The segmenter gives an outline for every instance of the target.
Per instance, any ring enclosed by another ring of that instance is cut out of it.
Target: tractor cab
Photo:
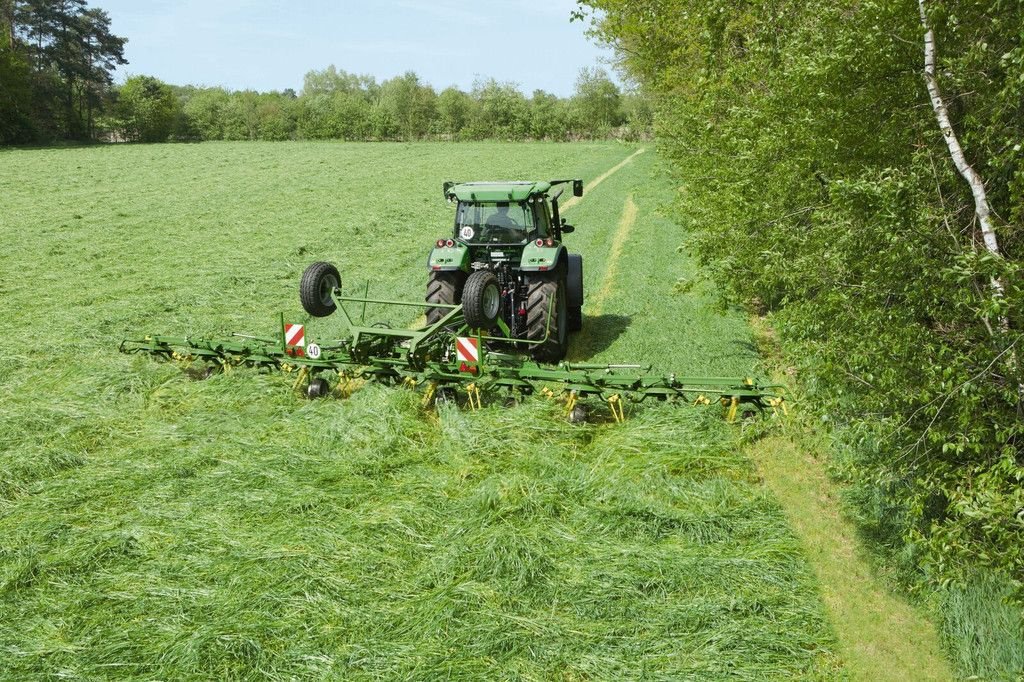
[[[556,180],[548,182],[502,182],[444,183],[444,195],[447,200],[456,204],[454,240],[467,244],[496,244],[523,245],[536,238],[560,241],[562,234],[572,232],[573,228],[559,219],[558,201],[563,192],[559,185],[572,182],[573,196],[582,197],[583,189],[582,180]]]

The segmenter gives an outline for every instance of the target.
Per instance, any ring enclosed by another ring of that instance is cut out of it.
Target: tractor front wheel
[[[459,271],[452,272],[432,272],[428,281],[427,289],[426,302],[450,305],[458,305],[462,300],[463,291],[466,280],[466,273]],[[428,308],[426,315],[427,325],[431,326],[436,323],[452,310],[448,308]]]
[[[564,359],[567,350],[568,306],[564,273],[559,273],[553,276],[533,279],[529,282],[527,304],[527,339],[544,342],[533,346],[533,358],[539,362],[555,363]]]
[[[333,264],[326,262],[315,262],[305,270],[300,283],[300,301],[305,311],[315,317],[327,317],[338,308],[333,299],[334,290],[341,286],[341,280],[339,272]]]
[[[462,298],[463,310],[466,323],[471,329],[490,329],[495,325],[501,309],[501,290],[497,276],[491,270],[479,270],[468,276]]]

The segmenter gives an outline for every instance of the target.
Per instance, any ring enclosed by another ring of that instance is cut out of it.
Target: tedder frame
[[[424,390],[424,404],[464,392],[468,406],[480,408],[483,396],[498,393],[517,398],[535,393],[563,397],[570,420],[579,421],[587,415],[580,400],[595,397],[607,403],[616,422],[625,419],[624,405],[649,399],[679,401],[696,404],[722,403],[731,422],[743,408],[785,410],[783,386],[763,384],[749,377],[704,377],[654,373],[649,365],[561,362],[556,365],[538,363],[517,350],[546,340],[511,339],[501,323],[492,330],[471,329],[466,323],[462,305],[380,299],[364,296],[343,296],[340,282],[328,293],[347,322],[348,334],[344,338],[320,343],[288,343],[285,321],[283,313],[279,317],[277,335],[265,337],[237,333],[222,339],[155,335],[121,342],[120,350],[127,353],[143,352],[179,362],[205,361],[226,371],[241,366],[298,373],[294,384],[312,398],[349,393],[353,383],[362,380],[404,385]],[[366,325],[366,305],[441,309],[443,314],[431,324],[396,330],[382,323]],[[355,304],[362,308],[357,321],[346,306]],[[549,310],[547,336],[553,311]]]

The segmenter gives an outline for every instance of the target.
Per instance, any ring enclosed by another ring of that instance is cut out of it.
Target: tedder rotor
[[[428,260],[429,274],[426,301],[397,301],[370,297],[368,284],[362,296],[344,295],[339,270],[327,261],[309,265],[300,282],[300,302],[309,315],[322,318],[340,310],[349,330],[344,338],[307,344],[304,324],[286,324],[282,313],[274,336],[236,334],[224,339],[158,336],[123,341],[119,349],[128,353],[144,352],[168,359],[207,362],[226,369],[243,366],[298,373],[294,384],[312,398],[347,392],[354,382],[373,381],[423,388],[425,404],[461,391],[472,408],[480,408],[483,396],[501,393],[517,398],[535,393],[564,397],[570,420],[579,421],[586,414],[581,400],[594,397],[606,402],[616,422],[625,418],[624,403],[637,403],[649,398],[724,405],[731,421],[742,407],[784,409],[782,386],[763,385],[753,379],[663,375],[641,365],[564,362],[568,333],[582,327],[582,257],[567,252],[560,239],[574,229],[558,217],[556,185],[572,182],[574,196],[582,195],[581,180],[538,183],[445,183],[444,196],[457,205],[454,238],[438,240]],[[392,328],[387,322],[366,323],[367,308],[422,308],[424,321],[409,328]]]

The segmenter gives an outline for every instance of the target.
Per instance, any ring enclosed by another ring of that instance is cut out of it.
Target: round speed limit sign
[[[308,358],[315,360],[320,358],[321,354],[321,349],[318,345],[314,343],[310,343],[306,349],[306,354]]]

